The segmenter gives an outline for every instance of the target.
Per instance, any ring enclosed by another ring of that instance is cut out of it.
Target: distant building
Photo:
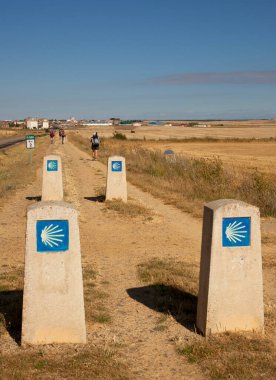
[[[47,119],[43,119],[42,122],[42,129],[48,129],[49,127],[49,120]]]
[[[93,120],[91,121],[87,121],[82,123],[82,125],[87,126],[112,126],[113,124],[111,120]]]
[[[48,129],[49,127],[49,120],[45,118],[43,119],[35,117],[29,117],[25,119],[25,122],[28,129]],[[16,123],[21,123],[21,121]]]
[[[73,117],[71,117],[66,121],[69,123],[78,123],[77,119]]]
[[[120,118],[111,118],[113,119],[109,119],[112,121],[113,125],[119,125],[121,120]]]
[[[10,124],[11,120],[1,120],[0,123],[0,128],[8,128],[9,126],[9,122]]]
[[[194,126],[204,128],[206,128],[210,127],[210,125],[204,124],[198,124]]]
[[[38,118],[34,118],[30,117],[28,118],[26,118],[26,125],[28,129],[38,129]]]

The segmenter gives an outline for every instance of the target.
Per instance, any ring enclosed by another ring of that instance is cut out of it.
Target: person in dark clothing
[[[64,140],[66,136],[65,133],[64,129],[61,129],[60,136],[61,136],[62,144],[64,144]]]
[[[98,156],[98,152],[100,144],[100,139],[97,133],[97,132],[93,134],[90,140],[91,142],[92,155],[92,159],[96,160]]]
[[[52,145],[54,142],[55,133],[53,129],[51,129],[50,132],[50,141]]]

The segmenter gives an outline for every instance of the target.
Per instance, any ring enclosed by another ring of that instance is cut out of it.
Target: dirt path
[[[102,283],[102,288],[110,295],[106,301],[112,320],[110,324],[104,325],[92,323],[88,325],[88,335],[90,340],[107,345],[115,342],[118,346],[123,358],[137,379],[193,379],[202,378],[198,368],[187,363],[185,359],[177,354],[174,341],[187,341],[195,334],[179,324],[171,317],[167,322],[166,331],[159,331],[156,327],[160,314],[136,299],[144,300],[143,287],[139,281],[136,274],[138,263],[144,262],[153,257],[181,257],[185,254],[190,256],[196,253],[196,260],[199,260],[199,248],[201,236],[195,231],[201,231],[200,224],[188,216],[184,217],[182,213],[130,185],[128,189],[129,196],[154,209],[155,217],[149,222],[142,219],[133,221],[119,216],[112,212],[104,212],[105,205],[90,199],[97,196],[97,189],[105,186],[105,166],[98,162],[93,162],[89,156],[69,143],[55,150],[61,155],[64,164],[66,196],[79,207],[82,253],[84,262],[94,262]],[[198,241],[197,246],[193,246],[195,237]]]
[[[131,219],[119,215],[112,211],[107,211],[104,203],[96,202],[99,188],[105,187],[106,167],[99,162],[92,161],[88,155],[68,142],[64,145],[57,143],[49,148],[48,153],[58,153],[62,158],[64,177],[65,200],[74,203],[80,212],[80,225],[82,258],[84,266],[92,266],[97,272],[96,282],[98,288],[109,295],[104,301],[105,305],[111,317],[110,323],[93,322],[90,315],[86,314],[88,341],[103,347],[115,347],[132,374],[131,379],[203,379],[204,377],[197,366],[189,364],[184,357],[177,354],[176,349],[177,344],[191,341],[196,336],[190,327],[177,322],[173,316],[168,317],[160,330],[159,320],[165,316],[152,306],[148,287],[144,286],[137,277],[137,265],[155,257],[162,258],[187,259],[199,264],[201,236],[201,221],[172,207],[131,185],[128,185],[128,196],[152,209],[154,213],[152,220],[147,220],[142,217]],[[27,205],[35,200],[25,199],[41,195],[41,169],[36,181],[30,186],[18,192],[11,202],[2,209],[3,217],[0,224],[0,232],[4,237],[2,247],[2,256],[8,266],[23,268],[25,229],[25,217]],[[15,341],[4,339],[3,344],[16,348]],[[268,281],[273,281],[272,276]]]

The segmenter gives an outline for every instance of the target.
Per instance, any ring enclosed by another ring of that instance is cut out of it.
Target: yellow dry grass
[[[184,157],[191,158],[210,158],[219,157],[222,161],[224,165],[230,167],[247,168],[251,170],[254,168],[266,173],[272,173],[276,171],[276,141],[234,141],[217,141],[217,142],[206,140],[207,141],[192,141],[188,142],[178,141],[170,141],[166,142],[162,141],[155,142],[147,141],[143,144],[146,148],[163,152],[168,149],[173,150],[173,152]]]
[[[273,379],[276,374],[276,353],[272,338],[265,338],[264,336],[250,333],[226,333],[213,336],[207,339],[199,336],[194,336],[193,341],[185,345],[180,344],[177,349],[180,355],[185,355],[190,363],[195,363],[199,365],[207,379],[233,379],[238,380],[243,379],[247,380],[264,378],[267,379]],[[140,280],[144,283],[148,285],[148,290],[154,295],[155,309],[163,314],[163,316],[172,316],[179,322],[192,329],[196,329],[193,324],[195,320],[196,312],[198,284],[198,268],[194,263],[170,259],[162,260],[155,258],[143,263],[139,264],[137,269]],[[157,330],[166,329],[166,317],[157,321]],[[271,317],[275,318],[275,309],[273,313]]]
[[[153,214],[152,210],[138,203],[131,200],[130,201],[129,199],[127,203],[124,202],[119,199],[105,202],[106,208],[108,210],[113,211],[123,216],[128,218],[132,218],[141,217],[146,220],[151,220],[153,215]]]
[[[190,121],[180,121],[176,122],[172,121],[168,121],[171,126],[166,125],[160,126],[146,124],[135,128],[134,133],[133,133],[125,128],[115,126],[105,127],[81,128],[77,131],[84,136],[88,141],[93,132],[97,130],[101,137],[112,137],[115,130],[118,130],[126,135],[127,139],[145,140],[161,140],[176,139],[199,138],[218,138],[222,139],[235,138],[241,139],[256,138],[276,138],[276,119],[272,120],[254,120],[222,121],[199,121],[199,124],[206,124],[211,126],[206,128],[202,127],[195,127],[179,126],[182,125],[188,125]]]
[[[3,198],[13,194],[16,190],[25,186],[33,181],[36,175],[36,170],[42,165],[42,161],[47,149],[47,145],[45,143],[45,137],[36,140],[36,148],[32,152],[32,164],[29,164],[29,150],[25,146],[24,142],[11,148],[0,151],[0,206],[3,201]]]
[[[128,380],[127,369],[117,362],[116,354],[111,348],[101,349],[91,344],[86,346],[75,345],[64,347],[56,345],[53,347],[45,346],[36,350],[28,349],[19,349],[11,355],[4,355],[0,356],[0,377],[4,380],[15,380],[28,379],[32,380],[49,379],[53,380],[60,379],[72,380],[76,379],[85,380],[89,379],[108,380],[112,379],[117,380]]]

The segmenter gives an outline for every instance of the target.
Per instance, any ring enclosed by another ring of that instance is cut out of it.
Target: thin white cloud
[[[236,84],[240,85],[263,84],[276,85],[276,70],[271,71],[254,71],[220,72],[209,72],[187,73],[183,73],[154,78],[147,81],[147,83],[151,84],[162,85],[183,85],[206,84]]]

